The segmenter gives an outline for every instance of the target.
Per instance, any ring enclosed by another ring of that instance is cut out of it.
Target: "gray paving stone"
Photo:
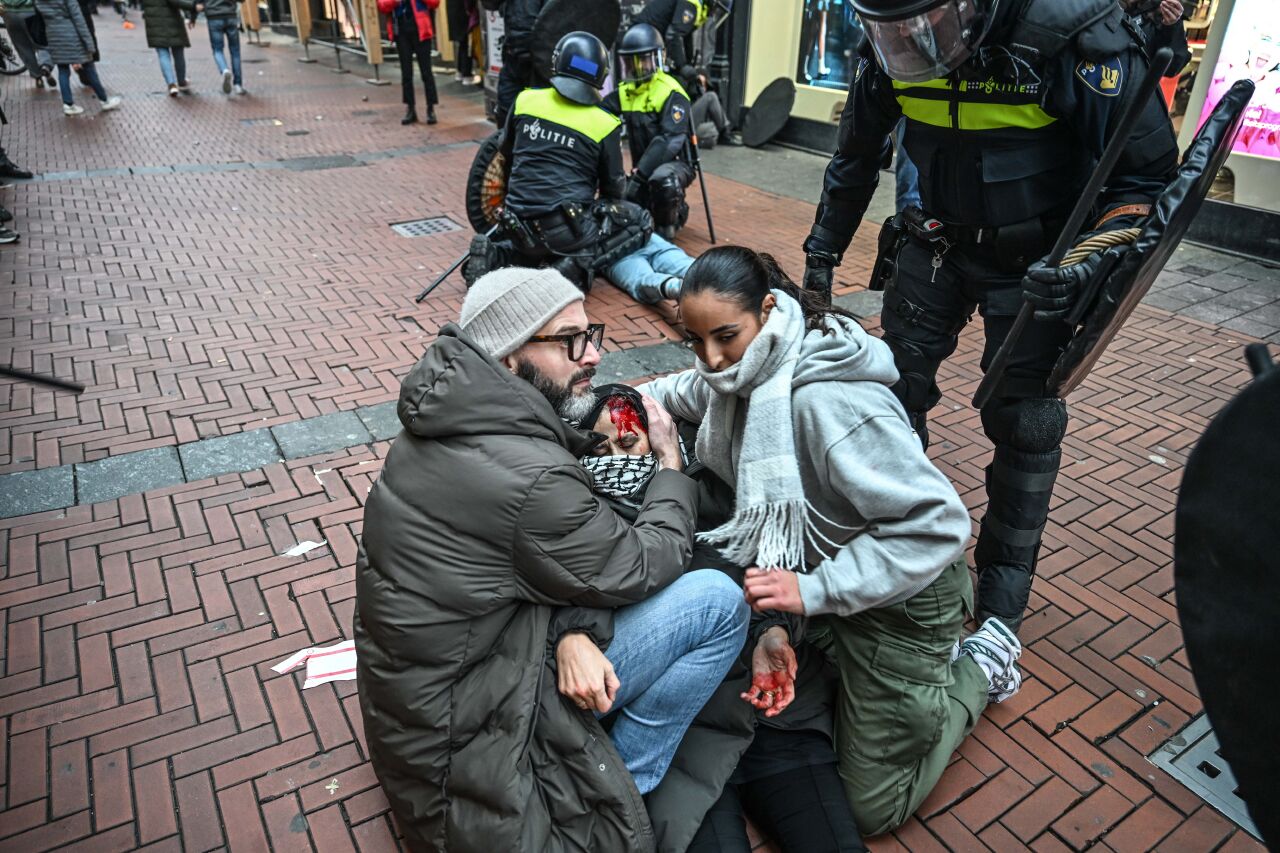
[[[693,352],[678,343],[668,342],[649,346],[606,353],[597,369],[594,383],[625,382],[646,376],[682,370],[693,366],[694,358]]]
[[[1166,288],[1161,293],[1168,298],[1180,300],[1187,303],[1197,303],[1214,298],[1218,295],[1219,291],[1189,281]]]
[[[1167,265],[1170,269],[1179,270],[1186,266],[1191,265],[1214,272],[1225,270],[1240,262],[1241,258],[1201,246],[1184,242],[1174,253]]]
[[[178,449],[187,480],[192,481],[211,478],[230,473],[239,473],[254,470],[283,460],[284,456],[269,429],[259,429],[231,435],[211,438],[180,445]]]
[[[185,482],[183,470],[176,447],[162,447],[128,453],[94,462],[75,465],[77,503],[90,504]]]
[[[1257,338],[1264,339],[1280,331],[1275,325],[1251,319],[1248,313],[1227,320],[1222,323],[1224,328]]]
[[[1239,289],[1231,292],[1226,292],[1206,301],[1206,304],[1218,304],[1228,307],[1235,307],[1242,311],[1247,311],[1259,308],[1273,303],[1280,299],[1280,292],[1270,294],[1248,289]]]
[[[7,518],[41,512],[73,505],[75,501],[75,493],[72,466],[66,465],[53,468],[13,473],[0,476],[0,518]]]
[[[1179,315],[1193,318],[1207,323],[1220,324],[1242,313],[1240,309],[1228,307],[1207,302],[1198,302],[1178,311]]]
[[[1156,307],[1174,313],[1176,313],[1187,307],[1190,303],[1179,299],[1173,298],[1167,295],[1167,291],[1152,291],[1147,293],[1142,300],[1142,304]]]
[[[883,292],[864,290],[837,297],[833,300],[836,305],[849,311],[859,318],[866,318],[876,316],[881,313],[883,304]]]
[[[355,410],[357,415],[376,441],[387,440],[396,437],[402,428],[396,409],[398,401],[389,401],[384,403]]]
[[[1228,270],[1231,274],[1241,276],[1257,282],[1269,282],[1280,289],[1280,268],[1269,266],[1252,261],[1243,261]]]
[[[270,428],[272,433],[288,460],[315,455],[369,443],[374,439],[355,412],[341,412],[316,417]]]
[[[1233,274],[1229,271],[1217,272],[1207,276],[1191,279],[1191,283],[1221,292],[1230,292],[1247,287],[1254,282],[1247,278]]]

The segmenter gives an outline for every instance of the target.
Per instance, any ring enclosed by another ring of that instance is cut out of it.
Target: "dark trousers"
[[[708,812],[688,849],[688,853],[749,853],[752,848],[746,832],[744,815],[749,815],[760,829],[778,843],[783,853],[853,853],[865,850],[834,763],[799,768],[740,784],[728,784],[721,796]]]
[[[979,575],[977,611],[980,619],[994,614],[1015,625],[1025,607],[1061,454],[1061,441],[1066,428],[1066,410],[1061,401],[1047,397],[1043,386],[1072,333],[1067,323],[1030,321],[1009,362],[1004,382],[981,412],[984,429],[996,452],[987,472],[988,505],[974,554]],[[986,339],[980,367],[985,372],[1005,339],[1022,304],[1020,263],[1000,262],[994,247],[961,245],[942,253],[934,269],[935,250],[911,239],[899,252],[895,278],[886,290],[882,326],[901,378],[893,388],[927,446],[926,414],[942,397],[935,379],[940,364],[955,351],[959,333],[976,307],[983,318]],[[1026,253],[1032,261],[1038,248]]]
[[[653,216],[655,225],[661,227],[683,227],[688,218],[689,209],[685,199],[685,191],[695,178],[695,172],[691,166],[681,160],[673,160],[661,165],[654,170],[646,184],[647,206]]]
[[[456,64],[456,69],[458,74],[465,78],[473,75],[473,57],[471,51],[470,39],[461,41],[454,41]]]
[[[503,49],[503,64],[497,85],[496,122],[499,129],[504,125],[506,117],[520,92],[533,83],[534,75],[531,55],[527,52]]]
[[[399,57],[402,80],[402,101],[412,109],[415,105],[415,96],[413,80],[413,65],[415,56],[426,93],[427,107],[433,107],[439,102],[432,69],[430,40],[423,42],[419,38],[416,22],[411,16],[404,20],[398,20],[394,22],[397,52]]]

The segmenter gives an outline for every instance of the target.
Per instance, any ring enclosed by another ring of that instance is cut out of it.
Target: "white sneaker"
[[[236,95],[240,95],[242,96],[247,94],[247,92],[243,86],[238,84],[233,86],[233,93]]]
[[[102,103],[101,110],[104,111],[111,111],[116,109],[122,104],[122,98],[118,95],[111,95],[106,101]]]
[[[170,84],[168,87],[168,93],[169,97],[177,97],[179,93],[179,87],[175,84]]]
[[[988,618],[976,632],[963,640],[959,645],[959,655],[968,654],[983,671],[989,682],[989,702],[1001,702],[1016,694],[1021,685],[1022,675],[1015,665],[1022,652],[1021,644],[1015,635],[997,618]]]
[[[225,95],[231,93],[232,89],[232,82],[233,76],[231,70],[223,71],[222,78],[222,89]]]
[[[65,116],[75,116],[83,114],[85,112],[84,108],[76,104],[63,104],[63,111]]]
[[[480,85],[483,81],[483,76],[476,74],[469,78],[467,82],[471,85]]]

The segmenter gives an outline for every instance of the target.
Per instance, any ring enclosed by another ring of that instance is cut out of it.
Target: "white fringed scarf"
[[[734,516],[722,526],[698,536],[699,540],[719,547],[727,558],[741,565],[797,570],[804,566],[806,540],[817,533],[812,518],[822,518],[805,498],[796,452],[792,412],[792,382],[807,329],[799,302],[780,290],[772,291],[778,303],[738,363],[720,372],[712,372],[700,361],[696,364],[700,375],[714,392],[696,438],[697,457],[736,491]],[[733,463],[732,440],[740,397],[747,399],[747,410],[736,468]]]

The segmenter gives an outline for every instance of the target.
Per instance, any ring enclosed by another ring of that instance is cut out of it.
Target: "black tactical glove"
[[[646,181],[637,173],[633,173],[627,178],[624,194],[624,199],[629,202],[639,204],[640,202]]]
[[[1097,270],[1102,258],[1101,252],[1095,252],[1080,263],[1064,267],[1048,267],[1042,259],[1032,264],[1023,278],[1024,298],[1035,310],[1033,316],[1036,321],[1065,320],[1080,297],[1081,292]]]
[[[803,289],[812,293],[825,305],[829,306],[831,302],[834,272],[837,260],[834,256],[824,252],[812,252],[806,255],[806,264],[803,282]]]

